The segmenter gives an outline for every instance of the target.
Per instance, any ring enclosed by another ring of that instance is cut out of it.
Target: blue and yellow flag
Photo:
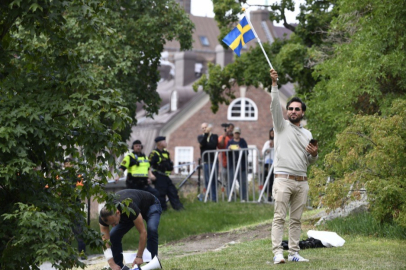
[[[240,51],[242,47],[243,46],[250,41],[255,38],[254,32],[252,30],[247,20],[244,16],[237,26],[228,34],[224,38],[222,41],[228,45],[239,57],[240,55]]]

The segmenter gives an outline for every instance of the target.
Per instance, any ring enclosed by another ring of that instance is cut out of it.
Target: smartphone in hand
[[[315,146],[317,146],[317,140],[313,139],[311,139],[310,141],[310,145],[311,144]]]

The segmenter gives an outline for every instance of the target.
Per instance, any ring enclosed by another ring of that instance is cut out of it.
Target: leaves
[[[53,263],[60,262],[59,267],[65,269],[83,265],[77,259],[77,250],[70,245],[73,238],[72,227],[77,222],[83,226],[85,242],[94,248],[103,246],[99,233],[87,228],[82,214],[83,202],[91,196],[100,201],[112,200],[101,187],[111,175],[109,168],[116,166],[114,158],[126,150],[125,142],[135,121],[136,104],[144,104],[149,115],[157,111],[160,101],[156,89],[159,78],[158,70],[160,55],[166,40],[178,39],[183,49],[190,49],[193,25],[183,10],[173,1],[104,1],[94,0],[72,1],[15,1],[7,0],[0,3],[0,142],[0,232],[0,269],[37,269],[40,263],[47,260]],[[67,170],[61,165],[66,155],[72,155],[74,168]],[[86,175],[80,188],[74,188],[78,173]]]

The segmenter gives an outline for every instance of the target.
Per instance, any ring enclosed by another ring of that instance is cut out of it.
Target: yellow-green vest
[[[129,175],[130,173],[132,177],[148,177],[148,172],[150,165],[149,160],[144,156],[140,156],[136,159],[134,153],[131,153],[126,156],[125,157],[121,163],[121,165],[127,168]],[[139,164],[139,166],[134,165],[130,167],[130,156],[134,159],[138,160]]]
[[[165,151],[167,150],[165,148],[162,152],[156,151],[158,150],[153,150],[152,152],[157,154],[159,158],[159,160],[158,164],[159,164],[163,161],[168,162],[170,161],[169,152]],[[165,171],[164,173],[169,176],[170,175],[172,171]]]

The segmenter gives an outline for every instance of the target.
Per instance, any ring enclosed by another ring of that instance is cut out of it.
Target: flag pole
[[[258,36],[253,26],[248,18],[246,13],[246,9],[244,8],[242,8],[242,10],[244,13],[245,17],[246,17],[249,24],[262,50],[271,69],[273,69],[273,67],[266,53]]]

